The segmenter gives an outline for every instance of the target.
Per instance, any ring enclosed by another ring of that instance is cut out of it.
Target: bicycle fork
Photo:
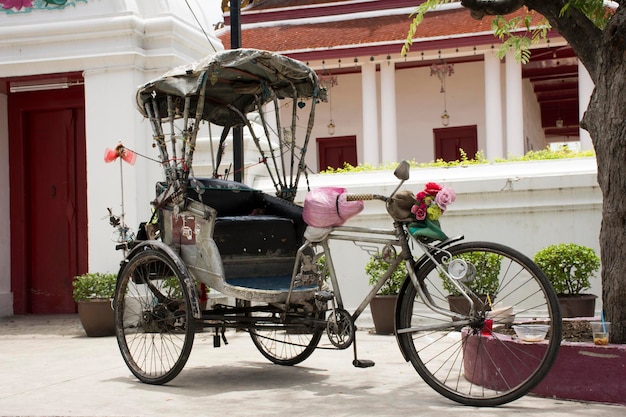
[[[424,304],[432,311],[441,315],[456,319],[456,323],[461,326],[471,324],[466,316],[454,312],[450,310],[439,307],[433,302],[432,298],[423,281],[419,280],[416,271],[423,262],[416,263],[412,258],[406,261],[410,264],[407,269],[410,280],[416,289],[419,297],[423,300]],[[436,269],[448,276],[451,282],[458,288],[461,293],[470,303],[471,311],[474,311],[474,300],[470,297],[462,286],[458,284],[457,280],[449,276],[447,269],[442,267],[441,263],[432,255],[430,249],[446,252],[442,247],[430,247],[418,242],[426,257],[430,259],[437,266]],[[430,330],[427,327],[422,326],[418,328],[414,327],[396,330],[397,334],[412,333],[418,331]],[[441,326],[434,325],[433,330]]]

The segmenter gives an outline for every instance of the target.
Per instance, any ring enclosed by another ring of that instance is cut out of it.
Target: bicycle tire
[[[459,244],[446,249],[453,258],[461,255],[473,260],[477,276],[488,273],[487,259],[500,259],[493,270],[498,272],[497,292],[489,297],[490,301],[481,306],[472,314],[465,312],[465,324],[445,316],[437,316],[424,303],[409,277],[401,289],[396,318],[398,342],[403,353],[426,383],[443,396],[462,404],[476,406],[497,406],[516,400],[531,391],[548,373],[557,356],[561,340],[561,317],[556,295],[551,285],[541,270],[526,256],[515,250],[500,244],[485,242],[469,242]],[[419,281],[424,283],[433,302],[439,308],[450,310],[446,296],[441,287],[441,276],[432,260],[427,260],[416,272]],[[531,323],[545,322],[549,327],[547,340],[536,343],[527,343],[514,336],[509,328],[514,323]],[[485,326],[485,318],[489,318],[490,302],[501,307],[512,306],[514,315],[500,316],[494,308],[492,315],[492,330]]]
[[[292,366],[302,362],[312,355],[318,345],[323,333],[323,328],[317,329],[313,329],[303,326],[287,326],[283,327],[276,324],[280,313],[260,312],[255,312],[254,314],[257,318],[255,327],[249,329],[250,335],[254,344],[264,357],[276,364],[286,366]],[[316,318],[323,318],[325,312],[320,312]]]
[[[143,383],[159,385],[169,382],[181,372],[189,357],[195,334],[195,323],[192,313],[190,296],[184,281],[189,278],[187,270],[179,259],[174,259],[163,251],[147,247],[128,261],[119,274],[115,297],[115,320],[117,341],[123,358],[130,371]]]

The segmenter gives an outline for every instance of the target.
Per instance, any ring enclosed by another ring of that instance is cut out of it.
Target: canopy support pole
[[[232,128],[233,140],[233,159],[234,181],[243,183],[244,173],[244,155],[243,132],[243,127],[236,126]],[[241,48],[241,32],[240,9],[240,4],[239,0],[230,0],[230,17],[231,49],[237,49]]]

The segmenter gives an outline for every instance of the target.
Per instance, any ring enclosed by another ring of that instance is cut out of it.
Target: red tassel
[[[119,156],[117,150],[109,149],[111,148],[106,148],[105,153],[104,159],[105,163],[109,163],[114,161]]]
[[[127,149],[122,147],[121,152],[121,156],[123,160],[131,165],[135,164],[137,158],[137,154]]]
[[[120,142],[115,149],[106,148],[105,153],[104,159],[105,163],[109,163],[115,161],[120,156],[123,160],[131,165],[135,164],[137,158],[137,154],[124,147],[122,143]]]

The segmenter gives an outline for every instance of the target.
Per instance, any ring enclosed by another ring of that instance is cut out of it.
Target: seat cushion
[[[294,222],[290,219],[282,217],[267,215],[254,215],[252,216],[230,216],[217,218],[213,236],[222,257],[231,255],[248,256],[294,256],[298,247]]]

